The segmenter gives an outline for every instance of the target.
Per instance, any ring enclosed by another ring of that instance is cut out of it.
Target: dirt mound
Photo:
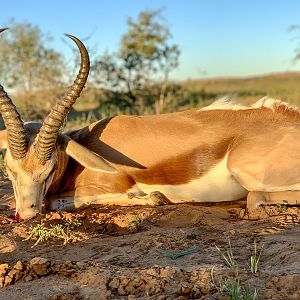
[[[236,287],[245,299],[248,294],[257,295],[256,299],[300,299],[300,225],[300,208],[286,206],[262,208],[251,215],[245,215],[245,201],[217,204],[205,204],[199,205],[185,204],[156,207],[138,207],[97,206],[73,213],[54,212],[41,215],[27,222],[18,223],[8,217],[13,212],[9,185],[0,196],[0,282],[0,299],[66,299],[231,299],[230,294]],[[257,257],[261,250],[256,273],[252,273],[250,267],[250,258],[253,254],[254,240],[257,247]],[[228,266],[217,247],[225,254],[232,253],[235,266]],[[36,228],[50,235],[35,245],[39,237]],[[51,235],[52,230],[56,230],[56,234]]]

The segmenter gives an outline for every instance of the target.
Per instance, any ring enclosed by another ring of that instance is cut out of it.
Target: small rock
[[[30,272],[26,274],[29,275],[34,279],[38,279],[38,276],[36,272],[32,269],[29,271]]]
[[[176,268],[165,267],[165,268],[160,269],[160,277],[165,278],[173,278],[173,277],[178,271],[178,269]]]
[[[158,269],[156,268],[151,268],[147,270],[146,269],[146,274],[152,276],[156,277],[158,274]]]
[[[17,271],[15,275],[15,281],[18,281],[22,276],[23,278],[24,273],[22,271],[18,270]]]
[[[241,219],[248,219],[248,217],[245,209],[241,209],[238,215],[238,218]]]
[[[201,285],[200,290],[202,295],[206,295],[210,293],[211,292],[211,288],[209,284],[207,284],[202,286]]]
[[[10,271],[9,272],[7,275],[8,276],[13,279],[14,279],[15,275],[18,271],[19,270],[13,269]]]
[[[59,272],[61,269],[61,265],[58,264],[54,264],[52,267],[52,271],[55,273]]]
[[[127,277],[122,277],[124,278],[120,278],[121,282],[120,284],[124,287],[126,287],[129,283],[131,280],[131,279]]]
[[[71,262],[73,261],[65,261],[64,263],[64,267],[69,267],[70,268],[74,267],[73,263]]]
[[[57,273],[60,275],[66,277],[72,277],[72,275],[76,272],[73,268],[72,270],[68,269],[62,269]]]
[[[182,285],[181,288],[181,295],[188,295],[186,296],[190,295],[191,291],[191,288],[186,285]]]
[[[31,275],[27,275],[26,277],[25,275],[24,281],[27,282],[33,280],[33,277]]]
[[[119,285],[120,285],[120,281],[116,278],[113,278],[111,282],[109,283],[109,287],[113,289],[118,289]]]
[[[9,267],[8,264],[1,264],[0,267],[0,278],[5,276],[5,275],[8,271]]]
[[[80,261],[78,262],[76,262],[76,267],[80,269],[82,269],[84,267],[84,263]]]
[[[7,276],[6,275],[4,282],[3,287],[5,287],[11,284],[13,280],[11,277]]]
[[[35,257],[31,259],[30,264],[31,266],[37,264],[47,264],[51,262],[47,259],[42,257]]]
[[[2,288],[4,284],[4,277],[0,277],[0,287]]]
[[[50,220],[58,220],[62,219],[62,217],[60,213],[59,212],[55,212],[53,213],[48,217],[47,215],[47,219]]]
[[[9,265],[5,263],[4,264],[0,264],[0,271],[5,270],[9,268]]]
[[[14,266],[14,269],[19,270],[23,270],[23,265],[21,261],[20,260],[18,261],[17,262]]]
[[[6,275],[11,278],[15,281],[19,280],[23,275],[23,271],[22,273],[21,271],[16,269],[13,269]]]
[[[202,295],[201,291],[196,287],[193,287],[192,290],[192,294],[194,299],[200,299]]]
[[[41,257],[34,257],[30,262],[30,268],[38,275],[42,276],[48,274],[51,270],[50,266],[51,264],[49,260]]]

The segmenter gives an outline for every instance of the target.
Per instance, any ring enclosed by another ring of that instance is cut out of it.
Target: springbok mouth
[[[21,222],[25,220],[19,215],[21,214],[18,213],[13,214],[15,215],[10,215],[8,216],[9,218],[18,222]]]
[[[19,213],[17,212],[16,211],[15,218],[18,222],[24,221],[21,217]]]

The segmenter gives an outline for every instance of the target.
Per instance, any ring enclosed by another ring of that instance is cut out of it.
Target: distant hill
[[[239,77],[214,78],[194,80],[188,80],[181,83],[182,86],[191,92],[196,93],[202,93],[207,95],[211,99],[215,97],[217,98],[226,95],[230,95],[238,101],[248,103],[252,103],[262,97],[268,96],[288,102],[300,106],[300,72],[283,72],[281,73],[274,73],[260,76],[237,78]]]

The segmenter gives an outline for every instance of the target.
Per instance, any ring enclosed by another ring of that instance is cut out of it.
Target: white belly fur
[[[227,156],[216,165],[207,173],[203,176],[188,183],[179,185],[149,185],[141,183],[137,183],[137,185],[143,192],[148,193],[155,191],[159,191],[166,195],[172,202],[218,202],[238,200],[246,196],[248,191],[239,184],[228,170],[227,163]]]

